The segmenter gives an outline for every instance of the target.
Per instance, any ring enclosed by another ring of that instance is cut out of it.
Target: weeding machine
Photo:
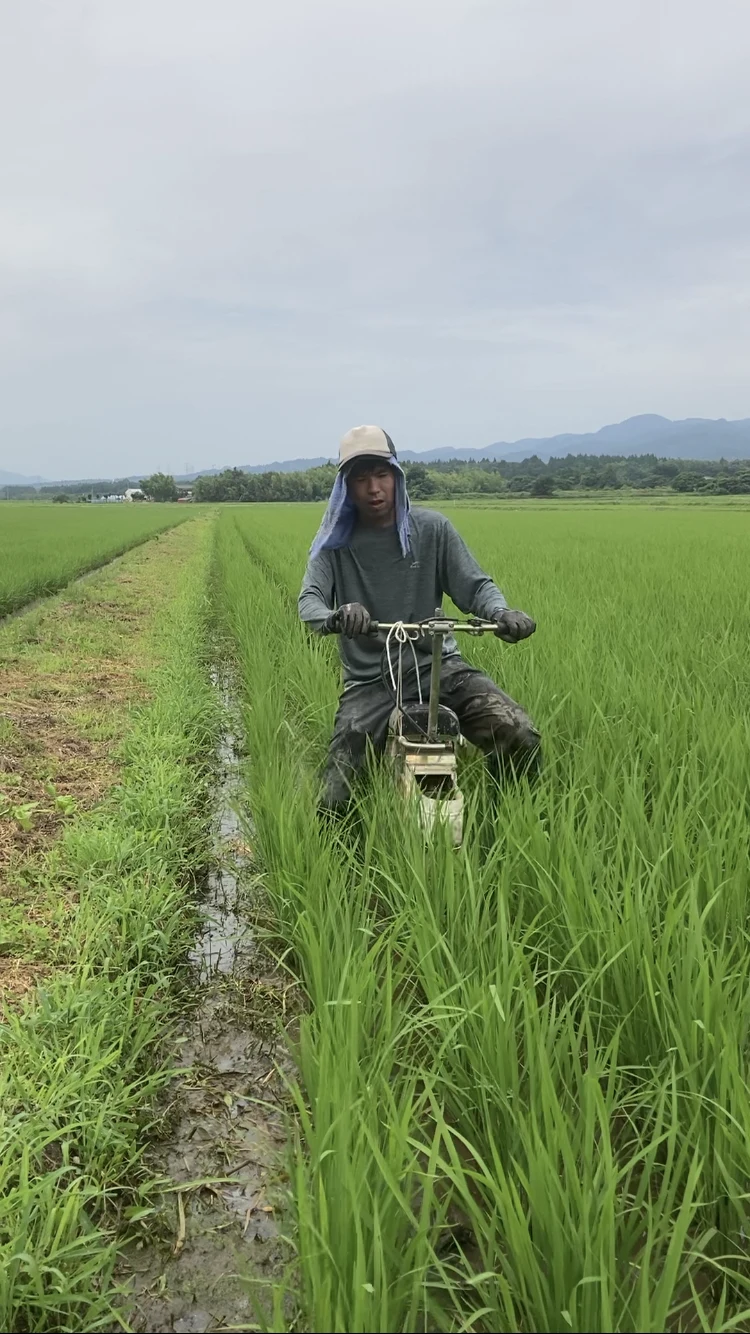
[[[445,636],[458,632],[476,636],[497,631],[496,623],[473,617],[463,621],[450,619],[441,613],[419,623],[371,621],[369,634],[385,634],[381,673],[385,687],[393,695],[394,707],[389,720],[385,754],[398,790],[405,799],[416,803],[422,828],[428,835],[439,821],[448,825],[454,845],[459,847],[462,841],[464,799],[458,783],[457,752],[463,741],[458,717],[453,710],[440,703],[441,668]],[[433,642],[428,697],[424,699],[416,648],[417,642],[427,637]],[[410,650],[413,660],[414,673],[410,664],[404,670],[404,657]],[[417,700],[404,698],[408,681],[409,691],[416,690]]]

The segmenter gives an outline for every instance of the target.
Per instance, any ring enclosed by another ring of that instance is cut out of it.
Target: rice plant
[[[745,1328],[750,1320],[748,1092],[746,1062],[750,1024],[747,905],[750,815],[750,671],[747,652],[750,525],[746,513],[458,509],[451,514],[509,599],[536,615],[540,631],[522,650],[482,641],[470,651],[535,717],[546,738],[546,770],[538,788],[493,789],[475,757],[465,767],[470,823],[461,851],[438,836],[427,842],[381,770],[373,774],[349,828],[333,833],[315,815],[315,777],[330,729],[338,685],[334,644],[310,640],[294,615],[296,594],[317,514],[302,506],[224,512],[219,532],[224,608],[241,672],[249,753],[247,799],[255,821],[278,949],[310,1000],[298,1041],[297,1138],[292,1171],[302,1324],[314,1330],[672,1330]]]

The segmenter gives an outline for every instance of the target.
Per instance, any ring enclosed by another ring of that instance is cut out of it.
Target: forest
[[[579,455],[545,461],[536,456],[521,462],[486,461],[470,462],[454,460],[426,465],[414,461],[403,464],[411,497],[416,500],[473,496],[513,494],[547,498],[559,492],[634,489],[647,491],[666,488],[676,492],[716,494],[750,494],[750,462],[713,461],[702,462],[660,459],[650,455],[624,457]],[[193,491],[194,501],[320,501],[328,497],[335,474],[334,464],[299,472],[248,473],[232,468],[215,475],[197,478]]]

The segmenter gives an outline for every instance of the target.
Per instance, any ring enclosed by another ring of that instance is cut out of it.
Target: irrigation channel
[[[252,830],[239,815],[240,745],[231,724],[218,740],[215,800],[216,847],[200,906],[200,926],[189,961],[197,995],[176,1037],[175,1058],[180,1067],[168,1091],[164,1113],[165,1134],[150,1157],[150,1166],[174,1183],[155,1229],[127,1255],[123,1270],[134,1304],[127,1314],[134,1330],[188,1332],[256,1328],[256,1305],[271,1309],[270,1285],[281,1279],[286,1255],[279,1225],[283,1175],[282,1150],[288,1139],[284,1119],[285,1073],[292,1073],[288,1057],[279,1042],[278,1015],[284,1011],[287,984],[255,938],[252,925],[257,877],[253,874]],[[215,677],[227,720],[233,717],[232,699],[225,680]]]

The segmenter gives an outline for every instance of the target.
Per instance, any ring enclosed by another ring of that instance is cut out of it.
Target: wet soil
[[[183,1069],[172,1082],[164,1112],[164,1136],[149,1157],[148,1168],[169,1178],[173,1184],[156,1217],[146,1220],[143,1240],[130,1246],[121,1277],[127,1279],[132,1297],[128,1320],[136,1331],[210,1331],[258,1328],[255,1304],[270,1312],[272,1285],[282,1278],[289,1251],[280,1233],[286,1186],[283,1158],[288,1136],[288,1104],[283,1077],[292,1073],[280,1029],[288,1013],[288,982],[273,967],[253,937],[251,926],[259,883],[253,873],[252,834],[243,830],[236,810],[239,778],[235,738],[225,735],[219,751],[220,778],[217,796],[218,838],[215,861],[201,908],[201,927],[190,958],[196,1001],[176,1039],[175,1057]]]

